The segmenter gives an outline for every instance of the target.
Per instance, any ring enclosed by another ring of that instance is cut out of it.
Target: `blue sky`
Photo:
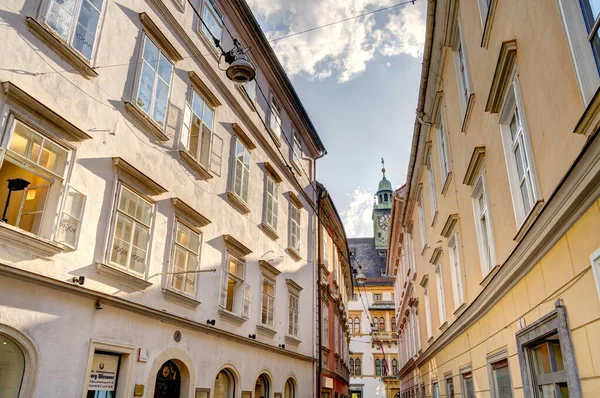
[[[371,212],[374,194],[381,176],[380,158],[385,157],[387,176],[395,187],[400,186],[406,177],[420,77],[422,51],[425,32],[425,0],[417,0],[414,5],[410,4],[273,43],[274,49],[291,79],[302,101],[328,150],[328,155],[319,161],[317,167],[318,178],[329,190],[341,215],[349,237],[372,236]],[[278,37],[397,3],[401,0],[247,0],[268,37]]]

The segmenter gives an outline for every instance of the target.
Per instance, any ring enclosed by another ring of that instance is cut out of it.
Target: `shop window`
[[[95,351],[92,361],[92,366],[89,375],[89,379],[87,385],[87,398],[115,398],[117,390],[118,384],[119,369],[121,364],[121,355],[116,353],[101,351]]]

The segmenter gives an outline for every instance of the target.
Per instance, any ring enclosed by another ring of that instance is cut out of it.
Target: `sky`
[[[374,195],[381,177],[381,158],[385,158],[386,176],[395,187],[402,186],[406,177],[419,87],[425,30],[425,0],[416,0],[414,5],[410,3],[374,14],[277,41],[271,43],[329,153],[317,162],[317,179],[327,187],[341,216],[348,237],[364,237],[373,235],[371,216]],[[272,39],[400,3],[403,0],[247,0],[267,37]]]

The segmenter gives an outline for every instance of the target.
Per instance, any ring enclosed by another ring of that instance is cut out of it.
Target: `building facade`
[[[244,0],[204,0],[193,4],[178,0],[113,2],[80,0],[69,2],[11,0],[0,5],[3,17],[0,110],[0,200],[4,209],[0,232],[0,396],[13,398],[51,395],[69,397],[309,397],[315,392],[316,262],[317,227],[315,161],[326,152],[294,90]],[[256,80],[240,87],[227,78],[214,37],[226,51],[234,46],[234,38],[251,49],[248,55],[258,70]]]
[[[354,291],[348,306],[348,325],[350,333],[350,357],[349,364],[351,376],[350,383],[350,397],[355,398],[385,397],[393,398],[399,390],[396,374],[398,369],[397,343],[395,310],[394,279],[386,274],[386,258],[389,221],[392,199],[392,186],[384,175],[379,184],[373,214],[373,222],[374,238],[348,238],[353,269],[366,277],[366,281],[358,283],[354,280]]]
[[[400,331],[399,349],[401,397],[595,397],[600,390],[600,347],[597,343],[600,327],[600,171],[598,35],[597,5],[590,1],[444,1],[428,1],[427,29],[421,85],[405,194],[394,202],[391,245],[396,248],[387,265],[396,274]]]

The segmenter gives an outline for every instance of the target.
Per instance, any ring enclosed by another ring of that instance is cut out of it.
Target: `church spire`
[[[382,156],[381,160],[382,166],[383,179],[385,180],[386,179],[385,174],[386,171],[385,166],[384,158]]]

